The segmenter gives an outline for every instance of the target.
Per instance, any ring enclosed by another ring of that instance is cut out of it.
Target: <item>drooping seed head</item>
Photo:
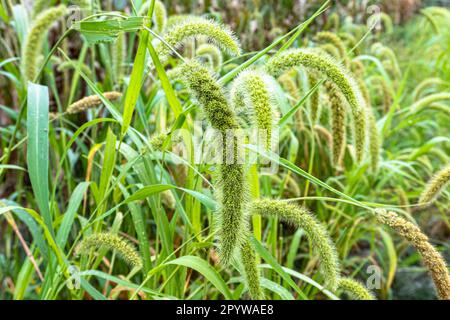
[[[332,156],[333,162],[335,166],[340,165],[342,159],[344,154],[346,141],[346,118],[347,112],[346,107],[346,103],[345,99],[335,86],[331,83],[327,81],[326,86],[329,97],[329,102],[331,113],[330,122],[331,120],[332,136]]]
[[[423,98],[417,101],[413,104],[410,107],[410,113],[414,114],[422,110],[422,109],[435,102],[441,101],[450,100],[450,92],[439,92],[441,93],[437,93],[426,96]]]
[[[257,262],[257,258],[254,250],[251,246],[247,238],[242,244],[240,250],[240,255],[241,259],[244,269],[244,273],[246,280],[247,285],[250,296],[253,300],[264,300],[264,293],[260,285],[260,273],[258,269]]]
[[[195,61],[189,61],[180,66],[180,73],[186,86],[191,94],[202,108],[212,127],[222,133],[221,142],[223,147],[222,158],[222,163],[218,166],[216,195],[219,205],[219,212],[218,216],[219,224],[219,255],[222,263],[226,265],[230,262],[245,237],[245,232],[248,228],[247,221],[245,216],[248,190],[245,175],[244,166],[236,161],[240,145],[238,139],[234,136],[230,138],[227,133],[232,133],[239,128],[238,119],[233,109],[229,106],[222,87],[218,83],[209,70]]]
[[[48,31],[53,24],[67,13],[67,9],[65,5],[60,5],[48,9],[40,13],[35,19],[31,28],[28,33],[23,47],[22,58],[22,71],[25,78],[30,81],[33,81],[36,76],[38,68],[37,60],[42,51],[43,43]]]
[[[323,225],[305,208],[290,204],[284,201],[263,199],[254,201],[250,205],[250,212],[253,214],[259,214],[266,217],[271,216],[275,216],[284,221],[304,230],[311,243],[313,248],[320,258],[320,269],[327,286],[332,290],[337,289],[340,270],[339,262],[336,249],[327,231]]]
[[[445,261],[441,255],[430,243],[427,236],[415,225],[394,213],[395,212],[388,212],[383,209],[376,209],[377,218],[379,222],[387,225],[396,231],[401,236],[407,240],[420,254],[423,262],[431,275],[440,299],[446,300],[450,300],[450,278]]]
[[[238,77],[233,81],[230,92],[232,104],[237,113],[243,112],[251,121],[250,126],[259,129],[260,137],[264,143],[264,148],[270,151],[272,144],[272,131],[278,121],[278,115],[276,101],[274,94],[275,90],[273,86],[274,79],[265,73],[261,71],[249,69],[240,73]]]
[[[375,299],[372,293],[365,288],[363,284],[350,278],[340,278],[338,284],[338,288],[342,290],[349,295],[351,299],[356,300],[375,300]]]
[[[84,238],[81,242],[76,249],[76,254],[84,255],[89,253],[91,249],[102,249],[115,250],[118,255],[131,266],[141,268],[142,266],[142,260],[140,256],[133,246],[127,241],[121,237],[117,235],[110,233],[96,233]]]
[[[102,104],[102,101],[98,95],[90,95],[92,96],[85,97],[77,101],[72,104],[67,108],[66,113],[71,114],[82,112],[90,108],[92,108]],[[103,95],[105,98],[111,101],[117,100],[123,95],[119,92],[114,91],[110,92],[104,92]]]
[[[218,69],[221,65],[223,61],[222,53],[220,51],[215,45],[209,44],[202,44],[197,48],[196,52],[196,56],[202,56],[207,58],[213,70],[214,70]]]
[[[415,88],[412,95],[413,99],[414,102],[418,101],[421,97],[423,92],[433,86],[438,87],[443,86],[447,83],[440,78],[434,77],[432,78],[428,78],[419,83]]]
[[[338,63],[331,58],[303,49],[295,49],[285,51],[273,57],[267,62],[266,67],[267,72],[274,76],[278,76],[286,70],[295,66],[303,66],[307,68],[321,73],[334,83],[344,96],[352,110],[356,150],[358,160],[362,159],[364,152],[364,148],[366,136],[366,113],[365,103],[357,84],[351,75]]]
[[[164,40],[170,47],[177,48],[183,44],[186,40],[199,38],[200,37],[204,37],[223,51],[232,56],[238,56],[241,51],[240,45],[237,39],[229,28],[212,20],[197,17],[195,18],[188,18],[170,27],[164,35]],[[159,43],[156,49],[160,57],[160,59],[164,61],[170,53],[170,49],[163,43]]]
[[[436,173],[432,178],[427,184],[419,199],[419,204],[424,205],[430,204],[439,197],[439,196],[448,184],[450,181],[450,164]]]
[[[167,24],[167,11],[164,4],[159,0],[156,0],[154,6],[153,13],[153,17],[152,17],[156,32],[161,33],[165,28]],[[152,1],[148,1],[143,4],[139,10],[138,15],[141,16],[146,16]]]
[[[349,66],[349,61],[347,53],[347,49],[345,45],[340,37],[334,33],[325,31],[321,32],[320,32],[315,35],[315,40],[322,43],[326,43],[335,47],[339,54],[338,56],[333,56],[336,58],[343,61],[343,62],[345,66]]]

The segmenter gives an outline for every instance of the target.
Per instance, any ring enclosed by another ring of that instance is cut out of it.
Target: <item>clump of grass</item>
[[[23,47],[22,60],[22,71],[25,78],[30,81],[33,81],[37,74],[38,67],[37,63],[39,55],[42,53],[43,43],[48,31],[53,24],[67,13],[67,8],[63,5],[59,5],[59,6],[48,9],[40,13],[35,19],[31,28],[28,33]]]
[[[102,102],[102,101],[98,95],[92,95],[83,98],[77,101],[72,104],[67,108],[66,113],[71,114],[79,113],[87,110],[88,109],[96,107],[103,103]],[[103,95],[105,98],[111,101],[118,100],[122,95],[122,93],[114,91],[110,91],[112,92],[104,92]]]
[[[116,253],[125,261],[130,265],[134,267],[141,268],[142,266],[142,260],[140,256],[133,246],[129,242],[122,238],[114,234],[108,233],[96,233],[98,234],[93,234],[83,239],[76,249],[76,254],[83,255],[89,254],[90,250],[98,248],[101,249],[115,250]]]
[[[428,182],[424,190],[420,196],[419,204],[424,205],[431,204],[438,197],[448,184],[450,181],[450,165],[448,165],[435,174],[433,178]]]
[[[395,212],[388,212],[383,209],[377,209],[376,212],[378,221],[392,228],[408,241],[411,245],[415,247],[422,257],[423,262],[428,269],[434,283],[440,299],[449,300],[450,298],[450,278],[445,261],[439,252],[430,244],[427,236],[415,225],[394,213]]]

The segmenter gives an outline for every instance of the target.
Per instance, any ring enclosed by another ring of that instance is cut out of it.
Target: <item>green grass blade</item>
[[[148,39],[148,32],[143,30],[139,32],[140,38],[137,51],[133,65],[129,85],[126,92],[123,114],[122,132],[121,135],[123,136],[127,131],[131,122],[133,114],[141,88],[142,84],[143,73],[145,68],[146,51]]]
[[[167,264],[178,265],[190,268],[195,270],[201,274],[209,281],[213,284],[215,288],[219,290],[224,296],[227,299],[232,299],[232,294],[229,289],[225,282],[220,275],[209,263],[202,259],[198,257],[194,256],[183,256],[174,260],[167,262]]]
[[[47,87],[28,82],[27,107],[27,129],[28,137],[27,160],[28,170],[32,188],[36,198],[36,201],[44,221],[52,235],[54,234],[51,215],[49,205],[49,191],[48,176],[49,160],[48,156],[49,150],[49,145],[48,134],[49,130],[48,123],[49,95]]]

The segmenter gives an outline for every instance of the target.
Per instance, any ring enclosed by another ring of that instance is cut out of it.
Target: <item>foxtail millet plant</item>
[[[48,0],[35,0],[31,11],[31,17],[33,21],[45,8],[47,8],[50,3],[50,1]]]
[[[398,64],[397,57],[392,49],[380,43],[374,43],[371,48],[372,52],[377,56],[380,57],[384,67],[393,77],[394,80],[396,81],[400,80],[401,76],[402,76],[400,68]]]
[[[222,64],[223,60],[222,54],[217,46],[216,46],[212,44],[204,43],[199,46],[196,51],[196,56],[201,56],[207,58],[213,70],[217,70]]]
[[[142,260],[139,254],[133,246],[127,241],[121,237],[117,235],[110,233],[96,233],[84,238],[76,248],[75,253],[78,255],[84,255],[89,254],[91,249],[103,249],[114,250],[123,260],[127,262],[130,266],[140,268],[142,267]]]
[[[413,101],[415,102],[419,100],[424,92],[425,91],[431,87],[435,86],[437,87],[441,86],[445,86],[447,83],[443,80],[440,78],[434,77],[432,78],[428,78],[419,83],[414,89],[412,96]]]
[[[234,111],[228,103],[223,89],[213,77],[208,69],[202,66],[196,61],[188,61],[180,66],[180,73],[184,78],[184,82],[194,98],[202,108],[213,128],[219,131],[222,135],[222,162],[218,167],[216,187],[216,195],[219,205],[219,228],[218,232],[219,238],[219,256],[222,264],[227,265],[234,258],[236,253],[240,250],[241,261],[244,265],[246,280],[252,299],[260,299],[262,295],[259,283],[259,273],[257,268],[255,255],[252,248],[248,243],[248,210],[247,206],[248,198],[248,189],[244,165],[238,162],[236,157],[237,149],[241,147],[238,140],[234,137],[227,139],[227,132],[239,129],[239,121]],[[228,163],[231,155],[233,163]],[[231,150],[232,154],[227,153]]]
[[[380,139],[377,127],[375,113],[372,107],[370,97],[369,91],[362,77],[356,77],[358,85],[361,91],[363,97],[365,101],[365,105],[367,114],[368,138],[368,144],[370,160],[371,168],[372,172],[376,173],[378,169],[380,153]]]
[[[327,287],[334,291],[338,286],[338,282],[340,275],[340,266],[335,246],[325,228],[306,208],[297,206],[284,201],[276,200],[263,199],[253,201],[250,205],[250,213],[257,214],[267,217],[274,216],[287,223],[304,230],[314,250],[320,256],[320,267],[321,273],[324,278]]]
[[[382,109],[385,114],[388,113],[393,102],[393,98],[392,93],[386,80],[384,77],[378,75],[370,78],[370,83],[374,84],[379,86],[379,91],[381,91],[381,95],[383,99],[383,109]]]
[[[342,290],[344,292],[353,300],[375,300],[375,298],[371,292],[365,288],[363,284],[350,278],[344,277],[343,277],[339,279],[338,284],[338,288]]]
[[[166,27],[167,23],[167,11],[165,5],[159,0],[155,0],[152,19],[155,27],[155,31],[159,33],[162,33]],[[150,6],[153,0],[149,0],[143,4],[140,8],[138,14],[140,16],[146,16]]]
[[[385,224],[393,229],[401,236],[407,240],[421,255],[423,263],[427,267],[436,288],[439,298],[445,300],[450,300],[450,278],[445,261],[441,255],[430,243],[428,238],[417,226],[394,213],[395,212],[388,212],[383,209],[376,209],[375,212],[379,222]]]
[[[67,108],[66,113],[71,114],[82,112],[88,109],[93,108],[103,103],[102,102],[102,101],[98,95],[92,95],[83,98],[73,103]],[[122,95],[122,93],[114,91],[110,91],[112,92],[104,92],[103,95],[105,98],[111,101],[118,100]]]
[[[224,52],[232,56],[238,56],[241,51],[240,45],[237,39],[233,33],[229,28],[214,21],[202,18],[194,17],[196,18],[188,18],[168,28],[166,32],[164,33],[163,38],[166,43],[159,43],[156,49],[161,60],[164,62],[171,51],[167,44],[171,47],[176,48],[180,47],[186,40],[204,37]]]
[[[320,117],[320,88],[317,88],[316,91],[311,94],[309,101],[310,110],[311,114],[311,119],[313,123]],[[309,87],[310,89],[317,85],[318,81],[319,83],[319,78],[318,74],[313,71],[313,72],[308,73],[308,81]]]
[[[329,43],[328,43],[321,45],[319,48],[329,55],[336,58],[337,59],[339,59],[340,55],[339,50],[333,45]]]
[[[60,5],[46,10],[40,13],[33,22],[32,26],[28,33],[23,46],[21,66],[22,72],[26,80],[34,81],[38,68],[38,63],[37,63],[39,56],[42,52],[43,44],[48,31],[52,25],[67,13],[67,9],[65,5]]]
[[[410,113],[415,113],[420,111],[424,108],[425,108],[432,103],[440,101],[450,100],[450,92],[441,92],[439,93],[431,94],[422,98],[414,103],[409,107],[410,109]]]
[[[119,83],[123,81],[124,70],[123,65],[125,61],[126,55],[126,37],[124,31],[118,34],[115,44],[114,42],[112,45],[112,59],[113,73],[115,81]]]
[[[424,205],[431,204],[441,193],[450,182],[450,165],[448,165],[442,169],[435,174],[427,184],[419,199],[419,204]]]
[[[275,103],[276,99],[273,95],[274,89],[273,85],[274,79],[262,71],[249,69],[241,72],[237,78],[233,81],[230,92],[232,106],[237,114],[243,112],[249,119],[251,123],[249,124],[251,128],[257,128],[261,134],[258,138],[264,143],[264,150],[270,150],[272,146],[273,128],[277,125],[278,119],[277,107]]]
[[[258,269],[258,259],[254,250],[251,246],[248,240],[242,242],[240,249],[240,259],[243,265],[245,274],[246,282],[249,292],[250,297],[254,300],[264,300],[264,293],[261,287],[260,282],[260,272]],[[249,235],[245,236],[249,238]]]
[[[296,66],[304,66],[305,68],[320,72],[336,85],[342,93],[351,107],[353,118],[353,123],[355,134],[355,143],[356,153],[358,161],[362,160],[364,153],[364,149],[366,137],[366,110],[365,103],[357,84],[351,75],[338,63],[334,59],[313,52],[309,50],[299,49],[291,49],[283,52],[271,58],[266,65],[266,69],[270,75],[278,76],[286,70]]]
[[[355,37],[351,34],[344,32],[340,33],[338,33],[338,35],[342,40],[347,48],[349,48],[353,51],[356,56],[360,55],[361,51],[361,48],[358,46],[357,45],[358,42]]]
[[[331,82],[327,81],[326,86],[328,92],[331,115],[330,120],[331,124],[332,136],[332,144],[331,151],[333,163],[335,166],[340,165],[342,159],[344,154],[346,141],[346,113],[345,99],[339,91],[335,87]]]
[[[314,39],[318,42],[325,43],[331,45],[336,48],[339,54],[339,56],[334,56],[337,60],[342,60],[344,65],[349,68],[349,60],[347,52],[347,49],[345,45],[340,37],[334,33],[325,31],[321,31],[323,32],[318,32],[314,37]]]
[[[379,12],[371,16],[367,19],[367,23],[370,27],[371,26],[375,25],[376,30],[382,29],[380,27],[381,24],[383,27],[384,34],[385,33],[389,34],[393,32],[393,23],[391,18],[387,13],[383,12]]]
[[[222,264],[228,264],[234,255],[236,248],[238,248],[244,239],[247,223],[245,218],[247,195],[247,186],[245,180],[244,166],[236,161],[230,162],[230,155],[235,161],[238,147],[238,143],[237,138],[227,139],[227,132],[239,129],[239,121],[234,111],[229,105],[223,89],[217,82],[208,69],[202,66],[197,61],[189,61],[180,66],[181,75],[184,77],[184,81],[191,94],[202,108],[204,113],[214,129],[218,130],[222,135],[222,163],[218,168],[217,197],[220,203],[219,214],[220,223],[219,234],[219,239],[220,243],[219,252]],[[230,148],[233,154],[229,154]]]
[[[436,34],[440,34],[440,29],[439,24],[436,20],[434,16],[429,12],[425,10],[421,10],[420,13],[425,19],[428,23],[429,22],[432,28]]]

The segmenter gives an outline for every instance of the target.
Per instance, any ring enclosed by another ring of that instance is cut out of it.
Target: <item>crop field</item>
[[[160,0],[0,0],[0,300],[450,300],[450,187],[450,5],[448,1],[392,0],[380,1],[332,0],[164,1]]]

